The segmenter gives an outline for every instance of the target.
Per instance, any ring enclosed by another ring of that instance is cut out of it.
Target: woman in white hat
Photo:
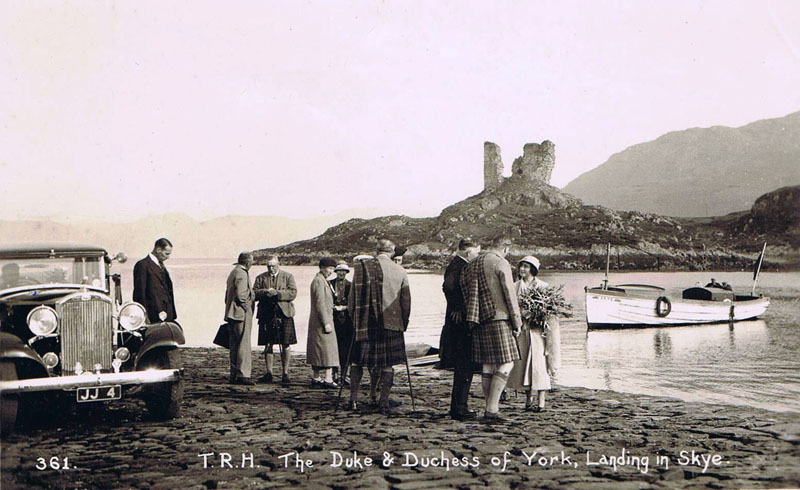
[[[536,323],[529,321],[530,313],[521,306],[522,314],[525,326],[517,339],[521,355],[521,359],[514,362],[513,368],[509,376],[507,389],[525,390],[526,394],[525,410],[543,411],[545,406],[545,393],[551,386],[545,354],[544,322]],[[545,287],[549,285],[536,277],[540,266],[539,260],[532,256],[526,256],[518,263],[519,279],[515,284],[516,292],[518,297],[534,287]],[[537,391],[538,396],[537,405],[534,409],[533,391]],[[545,322],[551,322],[550,317]]]

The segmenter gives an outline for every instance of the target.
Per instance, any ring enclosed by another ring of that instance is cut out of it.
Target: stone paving
[[[227,351],[218,349],[185,349],[186,385],[183,417],[167,422],[149,420],[141,400],[131,399],[105,407],[85,407],[24,426],[0,444],[1,484],[3,490],[19,488],[279,488],[291,486],[325,489],[368,488],[407,490],[442,488],[710,488],[800,487],[800,418],[795,413],[776,413],[752,408],[688,403],[669,399],[567,387],[549,396],[547,412],[537,413],[523,411],[524,397],[511,396],[500,408],[508,421],[491,425],[479,421],[457,422],[447,417],[451,373],[428,368],[411,369],[417,410],[412,409],[405,372],[396,376],[393,397],[402,402],[398,416],[387,418],[371,410],[334,412],[336,391],[309,388],[310,369],[295,357],[291,385],[232,386],[227,383]],[[483,403],[477,377],[472,390],[472,408],[479,411]],[[256,375],[263,373],[263,364],[256,361]]]

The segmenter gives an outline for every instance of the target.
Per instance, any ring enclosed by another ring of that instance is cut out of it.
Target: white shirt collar
[[[160,267],[161,267],[161,264],[155,256],[151,253],[148,254],[148,255],[153,262]]]

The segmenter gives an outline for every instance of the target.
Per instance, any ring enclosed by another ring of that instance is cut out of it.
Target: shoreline
[[[402,402],[399,416],[387,418],[377,413],[333,410],[337,391],[310,389],[310,369],[301,355],[293,356],[290,385],[235,386],[227,384],[227,350],[195,347],[182,349],[186,372],[183,417],[169,421],[150,421],[140,400],[131,398],[98,411],[83,405],[75,414],[50,418],[10,436],[2,445],[2,488],[239,488],[247,486],[274,488],[296,485],[317,488],[416,488],[483,486],[495,488],[562,487],[635,488],[647,485],[669,488],[708,486],[714,488],[800,486],[800,419],[797,414],[746,407],[680,401],[676,399],[570,387],[548,394],[547,411],[538,413],[523,411],[524,397],[511,397],[500,406],[507,423],[488,425],[479,421],[457,422],[447,416],[452,375],[449,371],[411,368],[417,410],[412,413],[405,369],[398,366],[392,397]],[[37,469],[39,457],[69,459],[70,469]],[[482,411],[479,377],[473,380],[470,409]],[[254,352],[254,378],[264,373],[263,357]],[[362,384],[360,400],[366,402],[367,387]],[[231,455],[231,469],[224,465],[224,454]],[[346,467],[355,450],[359,460]],[[372,466],[364,466],[366,457],[373,458]],[[384,456],[395,458],[387,466]]]
[[[658,395],[628,391],[620,391],[602,388],[593,388],[585,386],[558,384],[559,389],[568,390],[577,390],[584,389],[596,392],[606,392],[612,395],[617,394],[635,396],[653,397],[680,403],[711,405],[726,407],[736,407],[745,409],[762,410],[770,413],[796,415],[800,421],[800,410],[792,409],[778,410],[770,408],[750,405],[698,400],[688,400],[676,396]],[[439,369],[430,364],[422,367],[414,368],[414,372],[422,376],[444,377],[452,376],[452,369]],[[214,351],[219,350],[227,353],[227,349],[213,345],[211,346],[185,346],[184,349],[189,350],[197,349]],[[306,352],[298,352],[292,351],[292,366],[297,363],[305,363]],[[253,352],[254,367],[259,363],[263,368],[263,350]],[[476,373],[472,383],[479,383],[479,374]],[[277,360],[276,362],[274,371],[278,372]],[[395,370],[402,368],[405,377],[404,367],[400,366]],[[523,393],[519,391],[519,396],[524,397]],[[347,399],[344,392],[343,399]],[[366,380],[368,375],[364,374]]]
[[[686,272],[702,272],[706,273],[725,272],[731,272],[752,273],[752,268],[743,267],[719,268],[688,267],[662,267],[628,268],[612,269],[611,272],[622,273],[654,272],[661,273]],[[408,272],[417,271],[417,273],[443,273],[447,266],[435,261],[431,263],[410,261],[403,266]],[[800,261],[780,265],[771,263],[762,267],[761,273],[785,273],[800,272]],[[604,269],[600,269],[587,265],[585,267],[563,268],[542,268],[541,273],[582,273],[593,272],[604,273]],[[315,256],[316,260],[302,261],[292,261],[293,254],[279,255],[287,261],[284,265],[295,266],[316,266],[319,259],[326,256],[339,257],[335,254],[330,254]],[[265,266],[267,262],[258,260],[254,262],[254,266]],[[445,256],[442,261],[450,258],[453,256]]]

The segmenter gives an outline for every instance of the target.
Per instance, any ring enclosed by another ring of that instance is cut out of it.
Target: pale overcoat
[[[310,287],[310,297],[311,305],[308,325],[307,348],[307,364],[316,367],[339,367],[338,343],[334,327],[333,312],[334,297],[331,285],[321,273],[316,273]],[[325,333],[324,328],[327,323],[331,328],[331,333]]]

